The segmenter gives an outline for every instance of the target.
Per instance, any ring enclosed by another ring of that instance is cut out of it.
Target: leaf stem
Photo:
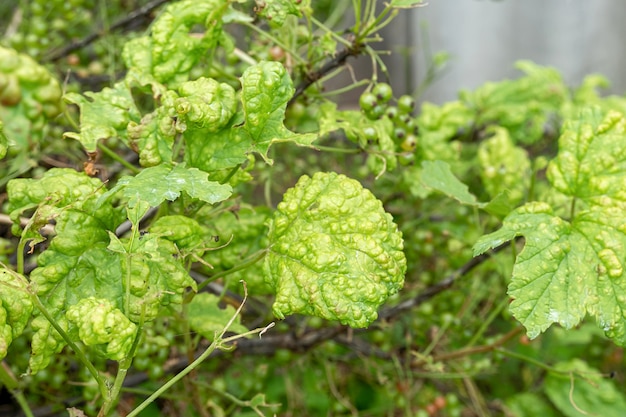
[[[241,312],[247,298],[247,290],[244,282],[244,299],[237,309],[235,313],[223,329],[219,335],[216,331],[216,336],[214,340],[200,356],[156,391],[136,408],[127,415],[127,417],[135,417],[163,393],[179,381],[193,370],[213,353],[218,348],[222,347],[226,348],[225,343],[236,340],[251,334],[260,333],[270,327],[257,329],[241,334],[227,338],[223,338],[224,334],[228,331],[234,320]]]
[[[139,173],[140,169],[136,167],[118,155],[112,150],[105,145],[100,141],[97,146],[104,153],[111,158],[130,170],[135,174]]]

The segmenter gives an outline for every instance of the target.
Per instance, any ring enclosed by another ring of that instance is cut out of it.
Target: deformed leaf
[[[566,220],[554,214],[552,207],[545,203],[529,203],[515,210],[505,218],[501,229],[480,239],[473,248],[476,255],[518,236],[524,236],[526,244],[515,263],[509,293],[513,299],[510,307],[513,315],[524,324],[530,337],[535,337],[555,322],[569,329],[574,327],[588,314],[594,316],[606,335],[622,346],[626,345],[626,276],[624,264],[626,257],[626,217],[623,187],[617,186],[626,182],[626,152],[624,148],[626,122],[618,113],[610,112],[603,117],[597,109],[588,109],[581,112],[579,120],[566,123],[559,143],[560,147],[558,155],[549,165],[548,171],[551,184],[560,191],[576,199],[579,210],[571,211],[572,219]]]
[[[12,271],[4,269],[0,269],[0,361],[6,356],[8,348],[12,341],[21,334],[29,321],[33,310],[33,305],[28,288],[28,281],[22,276]]]
[[[288,73],[282,64],[273,60],[272,62],[261,62],[246,69],[241,77],[242,89],[241,97],[245,120],[244,125],[237,129],[239,134],[251,143],[251,150],[258,152],[267,160],[267,153],[272,143],[291,141],[304,146],[308,146],[317,139],[317,135],[312,133],[298,134],[287,129],[283,124],[287,104],[295,91]]]
[[[212,204],[226,199],[231,195],[232,189],[229,185],[207,180],[208,174],[196,168],[187,168],[184,163],[173,166],[168,164],[161,164],[156,166],[146,168],[135,176],[126,176],[121,178],[116,185],[106,194],[104,198],[121,190],[123,196],[129,200],[132,206],[136,200],[147,202],[151,206],[156,207],[166,200],[175,201],[183,190],[192,197]]]
[[[157,18],[152,26],[150,35],[133,39],[125,44],[122,55],[127,67],[137,72],[151,75],[159,82],[173,87],[182,82],[187,81],[191,69],[202,59],[212,55],[221,38],[222,30],[222,19],[230,3],[219,0],[182,0],[168,5],[163,13]],[[192,32],[192,28],[197,25],[204,25],[207,29],[199,36]]]
[[[66,317],[71,324],[77,327],[79,339],[88,346],[104,345],[100,350],[106,358],[119,361],[127,356],[136,335],[137,326],[128,319],[110,300],[104,298],[88,297],[81,299],[78,303],[71,306],[66,313]]]
[[[135,104],[128,86],[123,81],[115,84],[113,88],[106,87],[101,92],[86,92],[84,96],[76,93],[68,93],[63,97],[67,102],[78,105],[80,109],[80,133],[72,132],[66,132],[63,136],[77,140],[81,143],[87,152],[96,152],[98,140],[121,136],[126,138],[126,130],[129,120],[140,120],[140,114]]]
[[[172,161],[172,146],[177,133],[173,118],[169,116],[163,107],[160,107],[153,112],[143,116],[139,123],[129,122],[127,128],[128,139],[130,147],[139,153],[139,162],[141,166],[146,167],[155,166],[163,162],[168,163]]]
[[[559,152],[555,160],[550,163],[547,173],[551,183],[556,189],[565,194],[597,205],[618,204],[626,206],[626,190],[624,186],[626,166],[626,147],[624,141],[626,134],[626,121],[621,113],[612,110],[605,114],[597,107],[583,109],[579,116],[566,122],[563,128],[563,133],[559,140]],[[613,201],[608,202],[607,197]]]
[[[377,318],[377,309],[391,295],[397,292],[403,285],[406,268],[402,236],[390,215],[383,210],[382,203],[356,181],[335,173],[317,173],[312,177],[302,176],[295,187],[286,192],[271,221],[269,234],[270,250],[265,259],[266,280],[275,290],[277,296],[272,310],[279,319],[294,313],[313,315],[332,320],[338,320],[353,327],[366,327]]]
[[[188,306],[188,318],[191,329],[197,332],[212,342],[216,335],[222,332],[230,320],[235,316],[236,310],[230,305],[223,309],[219,307],[219,297],[205,292],[196,295]],[[240,317],[238,316],[228,328],[228,331],[239,333],[244,333],[248,331],[246,327],[240,324]]]

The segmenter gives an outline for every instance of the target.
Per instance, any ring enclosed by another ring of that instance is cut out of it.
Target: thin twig
[[[405,301],[393,307],[383,310],[379,314],[379,320],[392,318],[405,311],[415,308],[436,295],[453,286],[456,281],[465,275],[491,257],[491,255],[510,247],[511,243],[507,242],[490,251],[475,257],[471,259],[462,266],[440,281],[428,287],[413,298]]]
[[[307,88],[327,74],[335,69],[344,65],[349,57],[359,55],[363,49],[363,45],[354,42],[351,47],[339,51],[332,59],[328,61],[318,70],[312,73],[307,74],[306,79],[301,82],[287,105],[291,105]]]

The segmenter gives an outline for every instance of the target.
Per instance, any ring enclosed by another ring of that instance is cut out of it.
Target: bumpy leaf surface
[[[252,150],[258,152],[266,159],[269,148],[273,143],[288,141],[292,141],[300,145],[309,145],[317,138],[317,134],[298,134],[290,131],[284,125],[285,109],[295,90],[291,78],[281,63],[273,62],[262,62],[256,65],[248,67],[244,72],[241,78],[242,88],[241,98],[243,106],[245,121],[244,125],[238,129],[238,134],[242,136],[252,144]]]
[[[32,287],[50,314],[70,336],[88,345],[103,345],[96,347],[111,359],[118,359],[124,355],[131,336],[130,328],[116,311],[123,312],[127,320],[135,322],[153,320],[162,308],[182,303],[182,294],[188,287],[195,288],[195,283],[186,271],[181,260],[175,257],[180,253],[173,243],[156,235],[133,239],[116,237],[112,232],[124,219],[122,212],[114,208],[107,199],[101,181],[69,169],[51,169],[40,180],[22,179],[10,181],[7,188],[9,200],[8,206],[12,217],[18,216],[23,210],[35,207],[55,217],[55,234],[47,250],[37,257],[38,266],[30,274]],[[65,347],[65,342],[44,316],[38,315],[33,320],[32,327],[34,331],[30,364],[31,371],[36,372],[46,367],[51,357]],[[114,320],[120,333],[111,332],[110,342],[96,342],[102,336],[95,323],[66,316],[66,312],[77,311],[86,316],[90,306],[100,307],[105,301],[111,304],[106,320]],[[177,172],[168,178],[186,190],[195,196],[204,194],[194,189],[205,187],[206,173],[198,183],[192,173],[190,178]],[[128,209],[129,215],[138,223],[138,210]],[[82,301],[91,297],[97,299],[97,303]],[[79,328],[91,328],[94,332],[85,330]],[[169,175],[175,170],[168,167]]]
[[[210,57],[221,38],[222,30],[222,17],[228,9],[229,2],[218,0],[185,0],[170,4],[152,26],[150,35],[137,38],[126,43],[122,55],[127,67],[135,71],[153,76],[158,82],[174,87],[189,78],[189,71],[203,58]],[[207,27],[202,36],[198,36],[190,31],[197,25],[202,25]]]
[[[108,359],[121,360],[127,356],[136,335],[137,327],[108,299],[89,297],[83,299],[68,309],[66,316],[69,322],[76,326],[80,340],[88,346],[104,345],[101,350]]]
[[[312,315],[332,320],[336,320],[354,327],[366,327],[377,318],[377,308],[391,295],[397,292],[403,285],[406,268],[402,237],[390,215],[383,210],[382,203],[356,181],[335,173],[317,173],[312,177],[302,176],[295,187],[286,192],[271,222],[269,231],[270,251],[265,260],[266,281],[275,289],[276,299],[273,308],[274,314],[280,318],[296,313]]]
[[[121,136],[126,137],[126,129],[130,120],[140,121],[140,114],[131,95],[130,90],[124,82],[119,82],[112,88],[107,87],[98,93],[86,92],[84,96],[76,93],[69,93],[64,96],[65,100],[80,107],[80,133],[72,132],[66,132],[64,136],[79,141],[88,152],[96,152],[98,140]]]
[[[0,360],[6,356],[8,348],[12,341],[22,333],[26,325],[30,320],[33,309],[33,304],[27,288],[28,283],[25,278],[11,271],[2,268],[0,271]]]
[[[525,236],[525,247],[517,258],[508,293],[514,298],[511,309],[515,317],[523,323],[532,338],[556,322],[567,328],[575,327],[587,313],[594,316],[606,335],[621,345],[626,345],[626,276],[624,266],[626,255],[626,194],[624,190],[626,166],[626,120],[616,111],[604,115],[597,107],[583,111],[575,120],[566,122],[559,144],[559,152],[548,168],[548,178],[555,188],[574,199],[577,209],[569,220],[558,217],[547,203],[529,203],[517,209],[505,218],[501,229],[480,239],[474,249],[475,255],[518,236]]]

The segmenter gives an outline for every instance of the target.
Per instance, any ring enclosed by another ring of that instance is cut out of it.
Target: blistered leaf
[[[475,111],[468,107],[460,101],[453,101],[440,106],[436,106],[430,103],[426,102],[422,105],[420,113],[416,120],[419,127],[419,136],[418,147],[422,158],[426,160],[441,160],[450,161],[458,159],[458,152],[452,145],[451,140],[457,136],[461,135],[471,128],[473,122],[475,117]]]
[[[135,104],[128,87],[123,81],[115,84],[113,88],[105,87],[101,92],[87,92],[82,95],[75,93],[68,93],[63,97],[67,102],[78,105],[80,109],[80,133],[72,132],[66,132],[63,136],[80,141],[87,152],[96,152],[98,140],[122,136],[126,137],[126,129],[130,120],[140,120],[140,114]]]
[[[189,165],[211,173],[215,171],[232,168],[242,163],[247,160],[246,153],[250,150],[251,144],[249,139],[244,135],[238,135],[230,123],[228,126],[214,133],[209,132],[208,129],[188,129],[184,134],[184,138],[186,146],[185,159]]]
[[[127,130],[128,139],[130,147],[139,153],[139,162],[141,166],[146,167],[155,166],[163,162],[168,163],[172,161],[172,146],[177,132],[175,127],[174,118],[169,116],[163,107],[159,107],[157,110],[142,117],[141,121],[138,124],[132,121],[128,123]]]
[[[173,87],[189,78],[189,72],[199,61],[212,55],[221,38],[222,32],[222,19],[230,3],[219,0],[186,0],[169,4],[164,12],[157,18],[152,26],[150,35],[134,39],[126,43],[122,55],[127,67],[138,72],[152,75],[159,82]],[[203,33],[192,33],[192,29],[198,24],[207,27]]]
[[[284,125],[285,109],[295,90],[289,75],[283,65],[278,62],[264,62],[248,67],[244,72],[241,78],[242,88],[241,98],[244,112],[244,125],[237,129],[237,134],[242,135],[244,139],[251,143],[251,150],[260,153],[267,161],[267,153],[272,143],[291,141],[297,144],[307,146],[317,139],[317,135],[312,133],[302,134],[295,133],[287,129]]]
[[[208,180],[208,174],[195,168],[188,168],[183,164],[174,165],[162,164],[157,166],[146,168],[135,176],[126,176],[121,178],[116,185],[108,192],[106,196],[113,194],[121,190],[123,196],[129,200],[131,205],[138,200],[146,202],[151,206],[156,207],[166,200],[175,201],[183,190],[192,197],[212,204],[226,199],[231,195],[232,189],[229,185],[223,184]]]
[[[97,200],[104,192],[104,184],[98,179],[92,178],[83,173],[67,168],[54,168],[45,172],[41,178],[37,179],[28,178],[11,180],[7,185],[7,191],[9,199],[7,209],[14,224],[11,231],[17,235],[21,235],[20,223],[19,218],[25,210],[29,210],[39,206],[33,220],[37,223],[37,227],[31,227],[30,233],[37,233],[40,227],[44,226],[48,220],[59,216],[70,207],[75,211],[81,211],[91,216],[104,227],[115,228],[120,220],[119,211],[110,206],[97,207]],[[26,237],[35,238],[34,234]]]
[[[312,315],[332,320],[336,320],[354,327],[366,327],[377,318],[377,309],[391,295],[397,292],[403,285],[406,268],[402,236],[390,215],[383,210],[382,203],[356,181],[335,173],[317,173],[312,177],[302,176],[295,187],[286,192],[271,221],[269,234],[270,250],[265,259],[266,280],[275,289],[276,297],[272,312],[279,318],[298,313]]]
[[[614,204],[626,204],[626,188],[624,187],[626,163],[626,147],[624,141],[626,134],[626,122],[623,115],[615,111],[611,111],[605,115],[596,107],[590,109],[586,109],[576,118],[568,121],[563,128],[563,133],[559,140],[559,152],[555,160],[549,165],[547,174],[554,188],[567,195],[581,199],[591,204],[603,205]]]
[[[526,151],[513,143],[506,129],[496,127],[491,130],[494,135],[479,144],[478,157],[481,168],[480,172],[482,181],[489,196],[493,198],[504,191],[508,191],[510,199],[514,202],[519,202],[523,200],[529,186],[531,174],[530,162]]]
[[[560,412],[562,416],[575,417],[594,415],[606,417],[621,417],[626,409],[626,398],[621,389],[616,387],[614,382],[604,377],[600,370],[593,368],[581,360],[575,359],[569,362],[558,363],[553,367],[563,373],[549,372],[544,383],[544,391],[549,399]]]
[[[137,328],[110,300],[101,298],[88,297],[82,299],[76,304],[71,306],[66,313],[66,317],[71,324],[77,327],[79,338],[86,346],[94,346],[103,345],[101,351],[106,358],[119,361],[127,356],[136,335]]]
[[[175,243],[178,248],[182,250],[192,250],[203,246],[210,238],[210,234],[207,228],[194,219],[189,217],[178,215],[171,215],[158,218],[150,227],[150,233],[153,233]]]
[[[626,276],[624,272],[624,260],[626,256],[626,215],[624,209],[624,190],[618,185],[625,183],[626,154],[623,143],[626,138],[626,122],[618,113],[610,112],[604,117],[594,109],[583,111],[576,120],[565,124],[558,155],[549,165],[548,176],[553,186],[562,192],[575,198],[578,210],[571,212],[572,218],[566,220],[554,214],[553,210],[547,203],[528,203],[513,212],[505,218],[501,229],[480,239],[474,247],[475,254],[481,253],[517,236],[525,236],[525,247],[517,257],[509,290],[513,315],[524,324],[530,337],[535,337],[555,322],[567,328],[575,327],[587,313],[594,316],[606,335],[621,345],[626,345]]]
[[[109,233],[110,239],[109,250],[121,257],[121,274],[122,288],[129,288],[128,299],[124,300],[125,312],[133,322],[150,321],[156,318],[160,310],[164,307],[181,304],[183,300],[183,294],[188,287],[196,291],[196,283],[189,275],[183,264],[182,260],[178,260],[179,254],[178,249],[173,243],[154,234],[149,233],[142,236],[138,239],[118,238],[114,234]]]
[[[183,83],[178,89],[179,96],[174,102],[175,111],[178,115],[179,119],[187,123],[187,128],[201,128],[207,132],[213,133],[224,127],[235,113],[237,105],[235,94],[235,90],[229,85],[225,83],[220,83],[214,79],[202,77],[196,80]]]
[[[28,281],[22,276],[12,271],[4,269],[0,269],[0,360],[6,356],[8,348],[12,341],[21,334],[29,321],[33,310],[33,305],[28,287]]]
[[[188,306],[187,312],[190,326],[192,330],[200,334],[210,341],[214,340],[216,335],[221,333],[232,318],[236,312],[235,308],[229,305],[223,309],[218,306],[220,299],[215,295],[204,292],[196,295]],[[246,327],[240,324],[240,318],[238,315],[233,322],[228,328],[228,331],[238,333],[244,333],[248,331]]]
[[[30,326],[33,331],[33,335],[31,343],[31,352],[29,360],[29,372],[36,373],[41,370],[46,368],[49,364],[53,356],[61,351],[66,345],[66,343],[58,332],[44,316],[39,315],[33,319]],[[60,327],[67,332],[68,322],[63,315],[59,314],[55,319]]]

